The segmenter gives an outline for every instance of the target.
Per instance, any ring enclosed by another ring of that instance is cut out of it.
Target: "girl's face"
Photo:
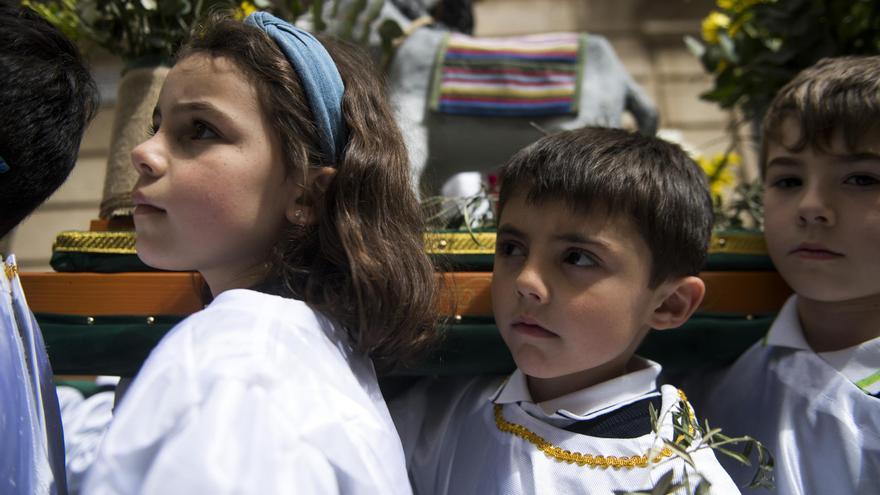
[[[266,259],[288,221],[298,219],[296,200],[303,190],[284,169],[279,139],[261,110],[256,91],[234,63],[227,58],[195,53],[179,61],[167,76],[153,115],[153,135],[131,152],[132,162],[140,175],[133,192],[138,255],[147,265],[168,270],[198,270],[205,278],[215,296],[226,289],[250,287],[266,276]]]

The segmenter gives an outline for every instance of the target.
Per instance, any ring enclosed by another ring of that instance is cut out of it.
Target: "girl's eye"
[[[191,138],[195,140],[207,139],[211,139],[219,137],[217,133],[206,124],[200,121],[194,121],[192,126],[193,132]]]
[[[524,249],[518,244],[513,242],[507,241],[498,241],[496,248],[496,254],[506,257],[513,256],[520,256],[524,255]]]
[[[159,124],[155,122],[154,122],[149,125],[147,132],[149,137],[153,137],[158,132],[159,128]]]
[[[856,174],[848,177],[844,180],[844,184],[852,185],[857,186],[869,186],[874,185],[880,183],[880,181],[875,177],[869,175],[861,174]]]
[[[583,251],[577,250],[567,252],[563,261],[565,263],[580,267],[585,267],[596,266],[597,263],[593,257]]]
[[[770,187],[782,189],[787,189],[797,187],[802,185],[802,179],[795,177],[783,177],[770,181]]]

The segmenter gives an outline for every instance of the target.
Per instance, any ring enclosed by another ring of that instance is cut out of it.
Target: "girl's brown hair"
[[[215,14],[200,24],[178,55],[178,60],[199,52],[232,59],[257,89],[262,108],[279,134],[288,173],[305,174],[309,167],[330,166],[336,169],[335,177],[325,191],[312,190],[304,200],[313,207],[316,224],[304,227],[291,224],[275,250],[273,271],[284,295],[300,298],[347,329],[356,349],[369,355],[380,369],[388,369],[399,363],[409,363],[433,342],[437,293],[434,268],[424,249],[423,222],[411,181],[405,144],[386,99],[384,84],[366,53],[354,46],[324,37],[318,37],[335,62],[344,82],[343,112],[348,131],[348,141],[338,163],[328,163],[322,153],[312,113],[295,71],[274,42],[263,31],[237,21],[224,14]]]

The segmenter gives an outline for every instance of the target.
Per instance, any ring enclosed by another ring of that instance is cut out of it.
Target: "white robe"
[[[221,293],[208,307],[184,320],[163,339],[144,364],[119,407],[94,464],[86,478],[84,494],[216,494],[239,493],[268,494],[287,493],[410,494],[400,442],[379,389],[371,361],[351,350],[346,334],[300,301],[239,289]]]
[[[391,410],[403,442],[414,493],[421,495],[470,493],[516,495],[533,494],[609,494],[615,491],[649,491],[670,468],[675,471],[674,480],[681,480],[686,464],[678,457],[669,458],[648,468],[621,469],[581,466],[550,459],[530,442],[499,429],[494,418],[494,404],[501,405],[505,420],[525,427],[557,447],[585,454],[626,457],[656,452],[663,445],[653,433],[629,439],[596,437],[573,433],[558,426],[560,421],[571,423],[574,416],[594,418],[645,397],[645,369],[595,386],[594,411],[579,411],[578,415],[562,409],[544,417],[539,410],[548,403],[535,404],[526,400],[515,401],[514,397],[522,394],[522,374],[517,371],[504,385],[499,378],[451,379],[422,382],[391,403]],[[712,494],[740,493],[708,448],[692,453],[700,473],[712,483]],[[662,406],[660,412],[663,438],[672,438],[671,414],[666,414],[679,404],[679,395],[675,387],[665,386],[661,388]],[[570,404],[590,402],[591,388],[577,392]],[[649,379],[652,389],[659,365],[651,363],[657,370]],[[689,478],[695,481],[694,472],[688,468]],[[639,390],[629,390],[633,384],[638,384]],[[610,397],[615,397],[616,404],[608,403]]]
[[[63,495],[67,493],[64,471],[64,448],[60,415],[53,380],[53,375],[39,327],[28,306],[18,275],[14,256],[10,256],[4,261],[0,256],[0,399],[0,488],[0,493],[57,494]],[[6,277],[7,268],[12,277]]]
[[[796,295],[784,305],[765,340],[756,343],[732,365],[706,395],[706,402],[702,409],[712,426],[719,426],[729,435],[750,435],[761,441],[775,457],[776,489],[770,493],[791,495],[808,494],[880,494],[880,400],[855,385],[852,380],[807,346],[796,310]],[[734,464],[726,464],[732,477],[739,483],[748,483],[753,473]],[[862,345],[864,351],[876,358],[880,352],[880,339]],[[828,358],[833,360],[838,353],[832,353]]]

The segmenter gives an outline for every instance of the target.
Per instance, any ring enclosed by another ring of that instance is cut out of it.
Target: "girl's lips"
[[[158,208],[148,204],[139,204],[136,205],[133,213],[136,215],[141,215],[152,214],[165,213],[165,210]]]
[[[559,337],[556,334],[544,328],[539,325],[522,322],[516,322],[511,325],[513,330],[517,332],[528,336],[540,338],[550,338]]]

